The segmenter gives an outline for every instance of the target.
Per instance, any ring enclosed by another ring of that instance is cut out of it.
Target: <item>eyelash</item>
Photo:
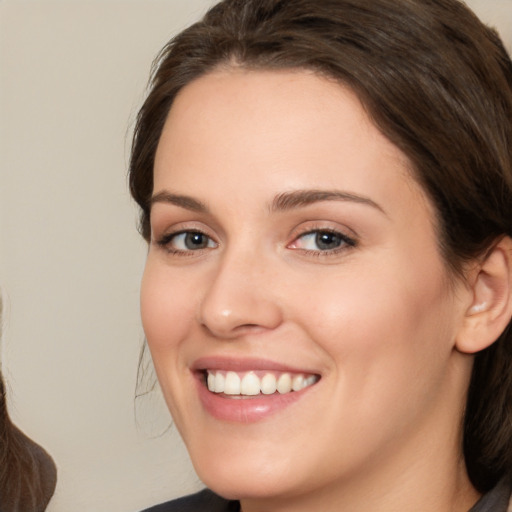
[[[333,229],[319,228],[317,229],[311,229],[296,236],[291,244],[287,244],[287,248],[294,250],[300,250],[304,255],[319,257],[325,257],[334,256],[349,249],[357,246],[357,240]],[[199,230],[183,230],[172,233],[165,234],[156,242],[158,246],[163,247],[169,254],[180,256],[192,256],[209,249],[215,248],[218,244],[207,234]],[[337,238],[340,245],[332,249],[307,249],[299,247],[292,247],[300,240],[304,240],[306,237],[315,235],[315,242],[318,246],[318,236],[327,235],[331,235]],[[206,238],[206,246],[195,249],[177,249],[171,245],[178,237],[183,235],[199,235]]]
[[[298,240],[304,239],[309,236],[315,236],[315,244],[318,245],[318,237],[324,235],[331,235],[338,238],[339,246],[332,249],[308,249],[297,247],[292,248],[296,250],[300,250],[304,255],[319,257],[326,257],[335,256],[349,249],[357,246],[358,244],[357,240],[348,236],[341,232],[334,229],[322,228],[315,229],[311,229],[295,237],[291,245],[296,244]]]
[[[162,247],[169,253],[173,255],[184,256],[190,256],[202,251],[207,250],[213,248],[208,245],[211,243],[218,245],[210,236],[203,232],[199,230],[190,229],[188,230],[181,230],[176,232],[170,233],[164,235],[156,242],[158,246]],[[184,250],[175,248],[170,244],[182,235],[199,235],[207,239],[207,246],[201,248]]]

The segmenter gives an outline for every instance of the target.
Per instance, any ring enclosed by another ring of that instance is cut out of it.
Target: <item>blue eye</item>
[[[295,249],[302,249],[307,251],[324,252],[334,252],[348,246],[353,248],[356,244],[355,240],[335,231],[325,230],[314,230],[300,236],[294,241],[291,247]]]
[[[215,248],[216,244],[210,237],[203,233],[198,231],[186,231],[167,235],[157,243],[167,248],[171,252],[185,252],[194,251],[211,248]]]

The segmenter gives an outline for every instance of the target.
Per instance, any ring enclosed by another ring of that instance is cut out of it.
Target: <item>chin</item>
[[[246,467],[244,472],[237,475],[234,474],[233,470],[228,469],[225,473],[222,471],[214,475],[209,472],[205,476],[199,475],[204,484],[210,489],[223,498],[231,500],[254,499],[269,499],[285,495],[291,490],[290,482],[283,481],[272,471],[264,475],[255,475],[254,472]]]
[[[304,468],[297,468],[295,464],[286,463],[284,458],[276,456],[256,456],[254,450],[240,450],[235,454],[230,455],[229,450],[219,450],[220,454],[215,454],[213,459],[204,455],[211,455],[203,453],[198,459],[198,464],[192,458],[197,474],[205,485],[219,495],[227,499],[257,499],[270,498],[288,494],[295,487],[300,488],[302,483],[306,481],[300,473]]]

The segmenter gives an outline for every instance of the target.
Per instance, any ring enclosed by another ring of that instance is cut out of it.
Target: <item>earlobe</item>
[[[495,244],[482,261],[478,263],[473,272],[471,287],[472,301],[465,314],[462,327],[456,338],[456,348],[462,353],[476,353],[490,346],[501,334],[510,322],[512,315],[512,240],[508,237],[504,237]]]

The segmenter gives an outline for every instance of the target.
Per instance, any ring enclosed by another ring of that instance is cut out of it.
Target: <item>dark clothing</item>
[[[240,507],[239,502],[224,500],[208,490],[204,490],[196,494],[161,504],[146,510],[142,512],[240,512]],[[511,478],[504,478],[488,493],[483,496],[468,512],[507,512],[511,500],[512,486]],[[512,512],[512,506],[509,510]]]
[[[483,496],[470,510],[469,512],[506,512],[512,509],[512,497],[512,480],[509,476],[499,481],[497,485],[488,493]]]
[[[152,507],[142,512],[239,512],[240,506],[238,501],[228,501],[219,497],[210,491],[206,489],[201,492]]]

